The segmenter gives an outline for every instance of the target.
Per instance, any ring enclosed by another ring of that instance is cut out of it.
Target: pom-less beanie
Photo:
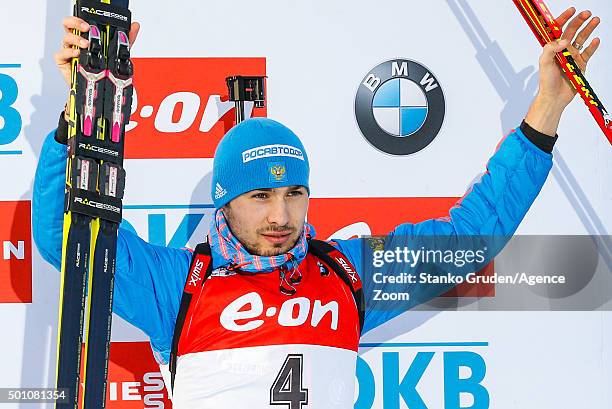
[[[303,186],[309,191],[309,162],[304,148],[298,137],[290,129],[278,122],[267,118],[250,118],[233,127],[221,140],[216,149],[213,167],[212,190],[212,196],[215,207],[220,208],[241,194],[257,189],[283,187],[296,185]]]

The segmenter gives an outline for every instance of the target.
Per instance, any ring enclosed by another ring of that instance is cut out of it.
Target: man
[[[309,198],[309,159],[299,138],[285,126],[268,119],[250,119],[233,128],[221,141],[215,153],[212,188],[216,209],[207,239],[210,255],[192,257],[191,251],[150,245],[126,229],[119,230],[113,311],[148,334],[158,363],[168,364],[183,290],[192,292],[192,302],[180,311],[178,336],[175,340],[178,357],[173,399],[175,408],[268,408],[275,404],[290,408],[351,408],[353,404],[354,378],[359,336],[400,313],[400,309],[384,309],[366,296],[364,318],[359,315],[355,267],[363,265],[362,239],[338,240],[327,245],[314,242],[314,228],[305,222]],[[511,237],[542,187],[552,166],[552,151],[561,114],[576,94],[554,62],[554,53],[568,47],[583,70],[599,45],[597,38],[580,54],[579,50],[600,21],[594,18],[578,33],[591,12],[581,12],[568,23],[562,42],[546,45],[540,60],[540,89],[523,123],[502,141],[482,177],[449,212],[449,217],[399,225],[387,238],[428,236],[487,235]],[[61,255],[67,124],[61,115],[58,129],[49,135],[43,147],[36,175],[33,203],[34,238],[42,256],[59,270]],[[87,24],[71,16],[64,21],[64,47],[55,58],[68,83],[70,59],[80,52],[69,46],[86,47],[87,42],[69,32],[75,27],[87,32]],[[572,7],[559,16],[558,23],[564,26],[576,12]],[[372,278],[362,274],[365,295],[371,294]],[[333,260],[313,251],[316,246],[333,256]],[[134,23],[130,38],[134,42],[139,26]],[[204,273],[209,262],[208,278]]]

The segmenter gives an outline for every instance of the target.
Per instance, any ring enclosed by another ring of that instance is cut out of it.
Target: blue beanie
[[[215,151],[212,184],[212,196],[215,207],[218,209],[242,194],[256,189],[284,187],[296,185],[303,186],[309,191],[309,162],[304,148],[298,137],[288,128],[280,123],[267,118],[250,118],[233,127],[221,140]]]

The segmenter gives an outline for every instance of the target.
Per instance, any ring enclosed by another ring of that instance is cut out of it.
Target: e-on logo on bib
[[[405,59],[397,59],[383,62],[371,70],[363,79],[358,89],[355,100],[355,114],[358,125],[363,136],[376,148],[384,152],[395,155],[408,155],[419,151],[431,143],[441,129],[445,114],[445,101],[444,94],[435,76],[425,67],[417,62]]]

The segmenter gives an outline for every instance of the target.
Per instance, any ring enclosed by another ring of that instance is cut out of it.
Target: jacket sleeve
[[[514,233],[540,191],[552,166],[552,154],[535,145],[519,127],[501,141],[496,151],[487,164],[486,170],[449,211],[449,216],[428,220],[418,223],[407,223],[399,225],[385,237],[385,248],[392,243],[392,247],[408,246],[420,237],[446,238],[469,237],[489,238],[495,241],[492,245],[493,251],[487,261],[497,254]],[[364,245],[364,239],[336,240],[339,249],[349,257],[362,276],[366,301],[366,314],[364,326],[364,332],[376,327],[416,305],[439,295],[453,287],[446,287],[438,285],[420,284],[410,288],[410,302],[402,301],[395,302],[374,300],[374,288],[385,290],[386,284],[376,284],[373,279],[372,261],[369,246]],[[414,270],[403,272],[415,274]]]
[[[118,315],[145,332],[149,337],[158,361],[164,361],[170,349],[173,330],[183,288],[189,268],[191,253],[187,250],[174,249],[149,244],[130,231],[120,228],[118,234],[113,310]],[[52,131],[47,137],[43,145],[34,181],[32,211],[33,237],[41,256],[58,270],[61,270],[61,260],[63,229],[65,173],[67,154],[67,146],[56,142]]]

